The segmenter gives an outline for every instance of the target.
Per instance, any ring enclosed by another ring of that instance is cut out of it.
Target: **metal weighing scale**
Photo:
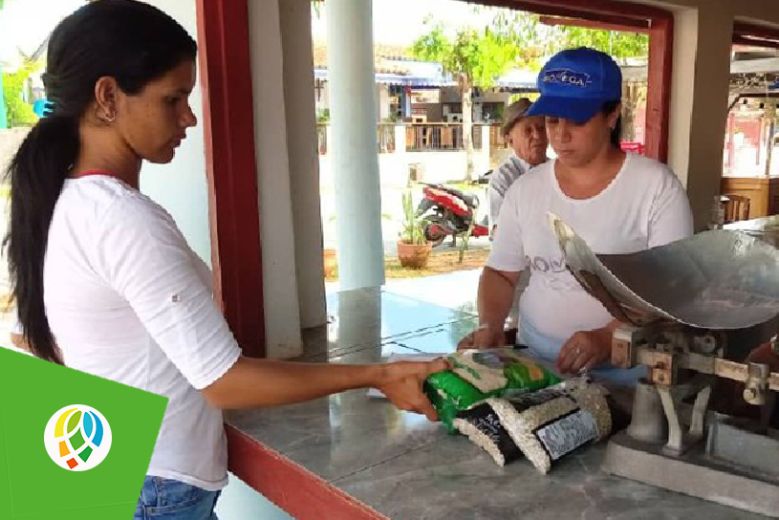
[[[623,255],[597,255],[559,218],[549,215],[570,271],[587,291],[600,301],[613,316],[625,324],[615,331],[612,342],[612,365],[625,368],[641,365],[647,366],[647,377],[638,384],[634,398],[632,419],[629,428],[611,437],[603,467],[609,473],[779,519],[779,432],[770,426],[779,385],[779,372],[771,372],[769,365],[743,361],[752,349],[769,341],[774,354],[779,354],[779,253],[775,221],[769,219],[745,231],[713,230],[654,249]],[[742,419],[709,410],[713,387],[718,378],[744,383],[740,398],[759,409],[759,419]]]

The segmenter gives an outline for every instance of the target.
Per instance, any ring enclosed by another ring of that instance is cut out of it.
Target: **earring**
[[[115,112],[103,111],[96,110],[96,117],[101,121],[106,124],[110,124],[114,122],[116,116]]]

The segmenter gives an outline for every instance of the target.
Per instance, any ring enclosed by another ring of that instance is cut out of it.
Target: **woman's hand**
[[[431,421],[437,420],[437,413],[421,389],[426,378],[431,374],[449,369],[449,365],[445,359],[440,358],[429,362],[398,362],[382,365],[381,379],[375,386],[399,409],[423,414]]]
[[[556,364],[558,370],[562,373],[577,374],[591,369],[609,360],[611,352],[612,331],[608,326],[594,330],[576,332],[567,340],[561,349]]]
[[[491,327],[487,325],[483,325],[471,332],[460,340],[457,346],[457,350],[491,348],[493,347],[506,346],[506,341],[505,333],[502,327]]]

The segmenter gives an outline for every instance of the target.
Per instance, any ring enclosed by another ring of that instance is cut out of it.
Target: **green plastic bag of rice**
[[[523,356],[511,348],[495,348],[482,350],[467,350],[456,352],[448,357],[452,370],[433,374],[426,379],[425,389],[442,422],[450,433],[455,433],[453,421],[458,412],[468,409],[476,403],[491,397],[498,397],[537,390],[560,382],[559,378],[552,372],[530,359]]]

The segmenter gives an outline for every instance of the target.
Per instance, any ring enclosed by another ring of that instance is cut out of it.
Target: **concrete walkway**
[[[476,313],[476,296],[481,269],[472,269],[419,278],[395,279],[388,279],[384,286],[385,291],[415,299],[424,302],[468,313]],[[331,294],[339,291],[338,281],[334,282],[326,282],[326,293]]]

